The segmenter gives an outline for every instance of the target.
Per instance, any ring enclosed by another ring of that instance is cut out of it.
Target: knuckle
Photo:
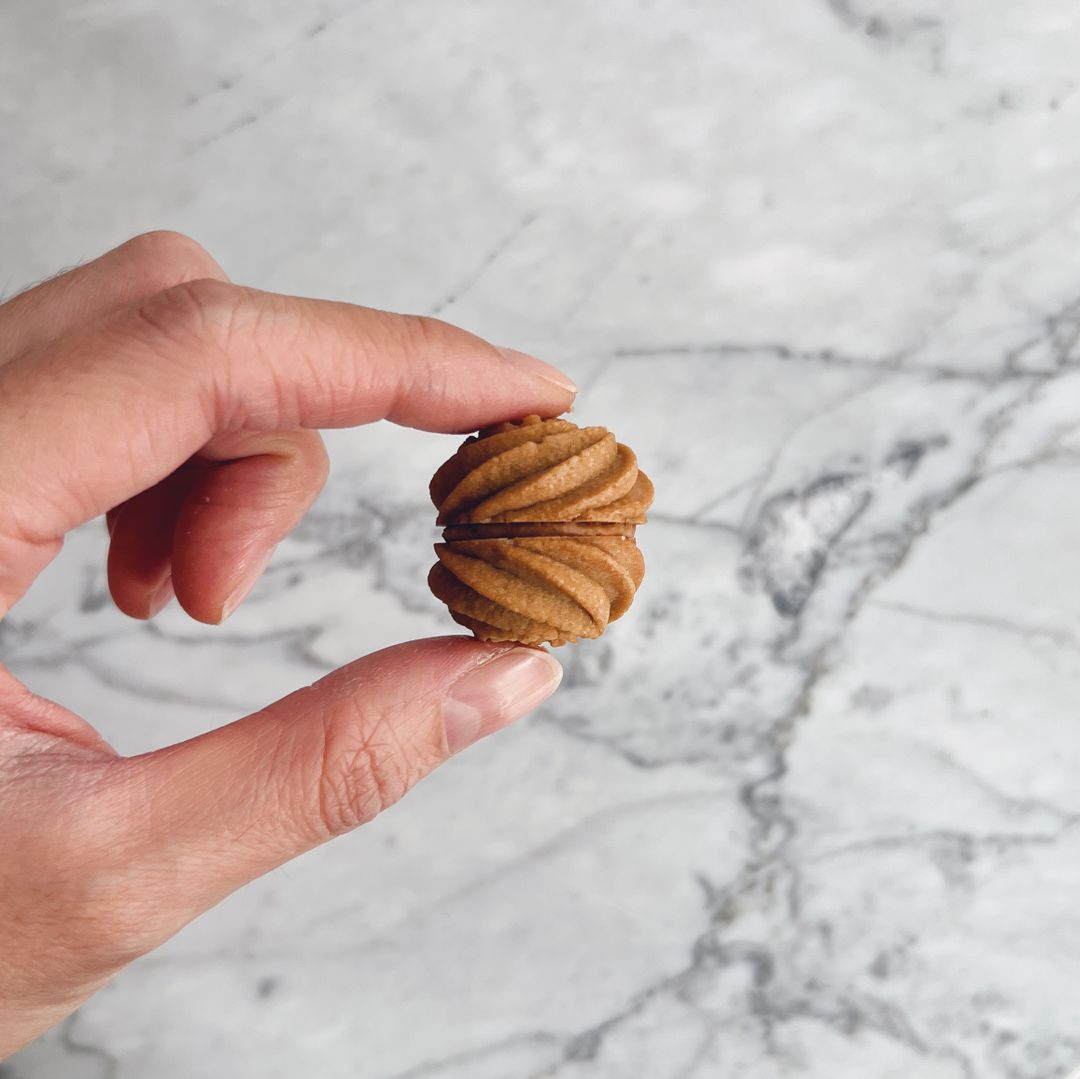
[[[393,725],[384,717],[373,723],[362,717],[339,715],[326,722],[318,790],[318,825],[326,837],[340,835],[368,822],[402,797],[417,779],[417,766],[409,749],[394,734]]]
[[[325,762],[319,784],[319,817],[326,834],[333,836],[342,834],[370,821],[399,798],[404,791],[399,769],[394,762],[368,744],[360,744],[350,749],[329,754]]]
[[[307,462],[311,471],[311,485],[320,490],[329,479],[330,459],[326,446],[321,436],[313,432],[314,437],[308,440],[308,453]]]
[[[275,437],[265,443],[265,452],[273,454],[277,457],[274,490],[267,493],[265,505],[269,508],[291,511],[300,503],[307,503],[325,486],[329,473],[329,457],[321,438],[316,432],[298,431]]]
[[[389,802],[382,794],[383,782],[380,773],[381,764],[370,753],[359,750],[348,759],[340,758],[330,763],[320,780],[319,799],[319,822],[327,837],[341,835],[375,818]]]
[[[307,430],[300,430],[289,433],[285,444],[283,457],[297,475],[301,484],[306,488],[314,486],[321,487],[325,482],[329,473],[329,456],[324,442],[319,432]]]
[[[453,397],[457,374],[456,357],[461,351],[464,332],[439,319],[424,315],[403,316],[398,328],[401,338],[401,350],[415,361],[408,365],[409,371],[407,379],[399,391],[401,397],[419,396],[430,400],[434,407],[440,407],[443,401]]]
[[[190,344],[194,340],[204,341],[222,334],[227,335],[239,301],[236,288],[215,278],[199,278],[175,285],[142,301],[135,309],[135,315],[141,325],[153,336],[174,343]]]
[[[421,352],[435,352],[444,350],[449,344],[453,329],[449,324],[442,320],[428,315],[406,315],[402,324],[409,348]]]
[[[215,261],[206,249],[196,241],[184,234],[169,230],[154,230],[136,236],[122,245],[122,251],[140,273],[153,278],[170,278],[174,281],[220,276],[221,272]]]

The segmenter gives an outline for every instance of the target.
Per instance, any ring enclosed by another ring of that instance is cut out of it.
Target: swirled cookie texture
[[[436,473],[429,488],[445,538],[435,549],[438,558],[429,575],[429,585],[457,621],[483,640],[559,645],[585,638],[596,638],[628,609],[644,576],[644,563],[635,539],[636,524],[643,523],[653,498],[653,484],[638,468],[635,455],[604,427],[580,427],[564,419],[543,420],[532,415],[517,423],[504,423],[472,435]]]

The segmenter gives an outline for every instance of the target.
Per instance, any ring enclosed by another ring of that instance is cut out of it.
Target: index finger
[[[49,550],[64,533],[163,479],[219,432],[353,426],[382,418],[424,430],[463,431],[532,412],[553,416],[571,407],[575,387],[562,373],[531,356],[499,349],[468,332],[431,318],[393,314],[343,303],[279,296],[208,279],[185,283],[100,320],[33,355],[25,355],[0,369],[0,599],[11,598],[17,569],[8,565],[11,548]]]

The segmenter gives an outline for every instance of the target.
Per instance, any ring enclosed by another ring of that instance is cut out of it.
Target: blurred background
[[[583,387],[574,419],[608,425],[634,449],[659,490],[651,525],[638,531],[650,570],[633,610],[601,640],[562,650],[567,684],[539,714],[451,762],[377,822],[247,887],[124,974],[68,1022],[0,1067],[2,1079],[218,1079],[222,1076],[394,1079],[1058,1079],[1080,1061],[1077,972],[1080,962],[1080,513],[1079,9],[1073,0],[664,0],[411,0],[0,1],[0,288],[7,295],[150,228],[179,229],[203,243],[237,282],[438,316],[561,365]],[[102,523],[84,529],[0,628],[0,659],[32,687],[87,715],[122,752],[149,750],[230,720],[369,650],[453,627],[424,584],[436,534],[425,485],[456,439],[378,426],[330,434],[331,483],[247,604],[221,629],[194,624],[172,608],[150,625],[123,619],[107,599]]]

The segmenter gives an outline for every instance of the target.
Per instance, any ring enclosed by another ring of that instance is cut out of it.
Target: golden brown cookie
[[[483,640],[560,644],[598,636],[629,608],[645,570],[634,536],[636,524],[644,522],[653,497],[652,483],[638,468],[635,454],[603,427],[579,427],[564,419],[543,420],[532,415],[517,423],[504,423],[472,435],[436,473],[429,488],[446,541],[435,546],[439,560],[428,575],[432,592],[447,605],[453,618]]]

